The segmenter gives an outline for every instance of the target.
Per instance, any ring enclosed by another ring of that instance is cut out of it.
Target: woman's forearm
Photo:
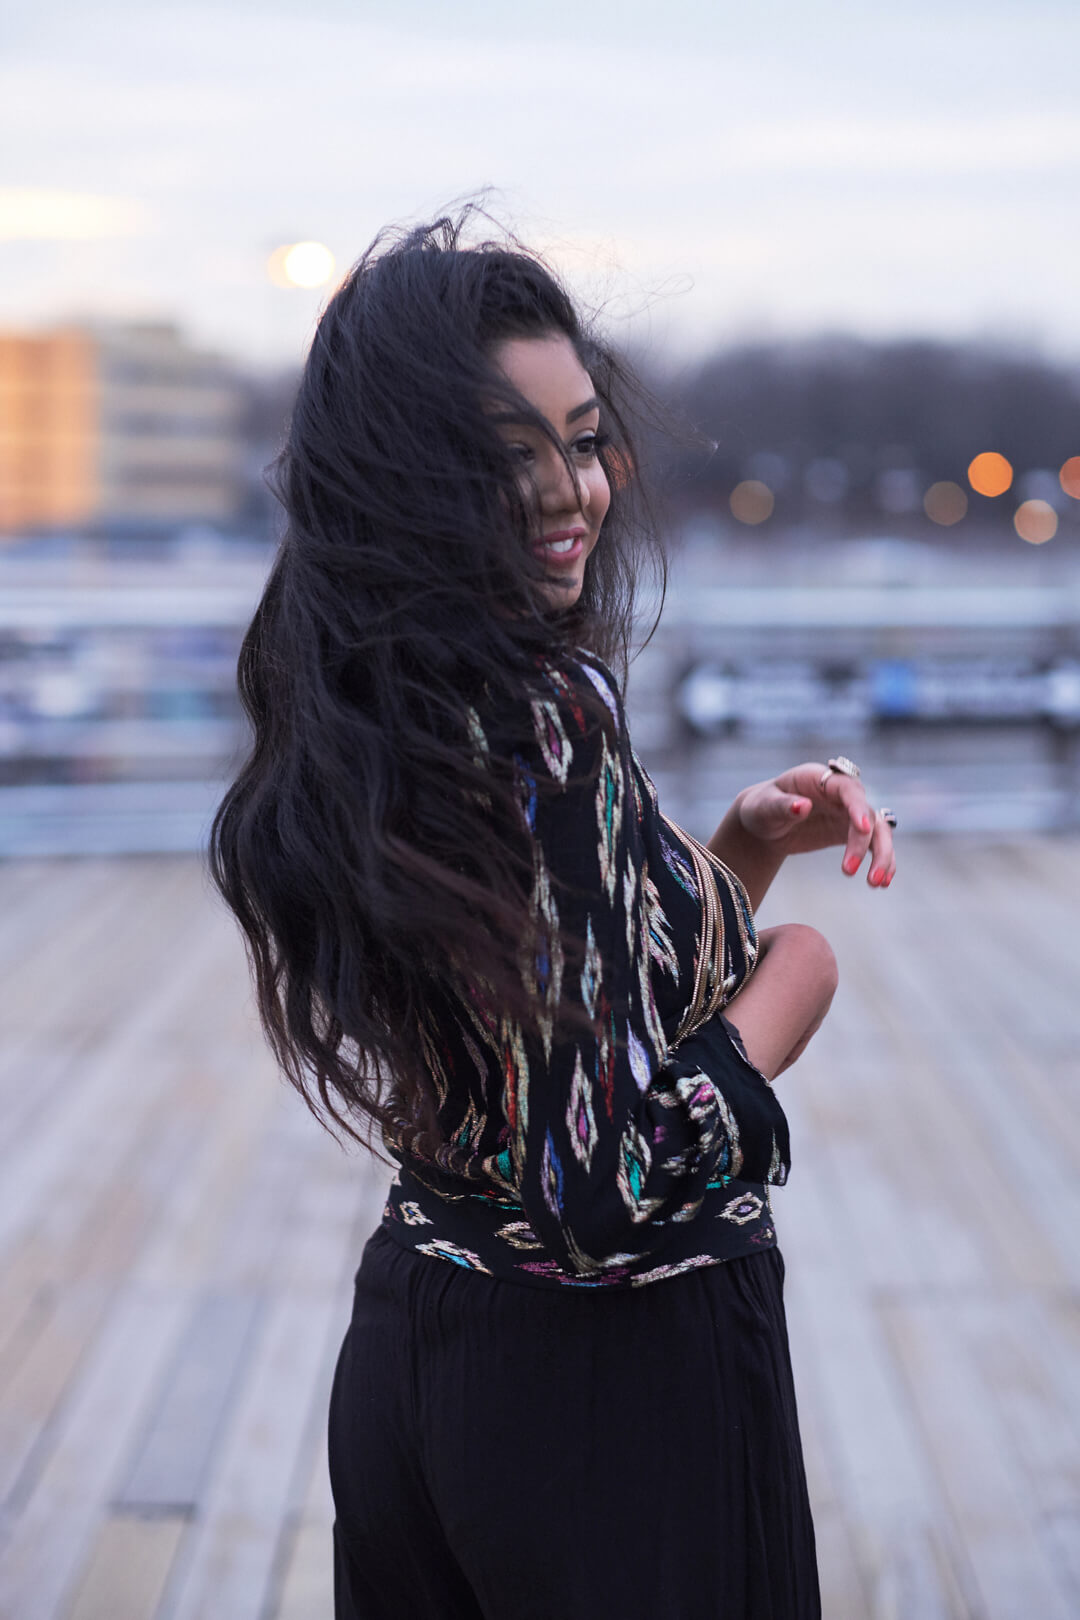
[[[786,924],[761,931],[759,962],[753,974],[725,1006],[723,1017],[737,1030],[749,1059],[770,1081],[795,1062],[824,1019],[837,986],[837,965],[829,944],[817,930],[798,924]]]
[[[756,911],[783,862],[784,856],[778,846],[750,835],[742,825],[739,815],[740,794],[735,800],[708,843],[708,848],[715,854],[739,877],[747,892],[752,908]]]

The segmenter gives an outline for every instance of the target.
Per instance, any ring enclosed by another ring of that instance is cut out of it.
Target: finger
[[[857,829],[869,835],[872,828],[872,814],[866,800],[865,788],[860,780],[837,772],[825,775],[821,782],[820,791],[825,798],[832,801],[834,809],[841,810]]]
[[[792,823],[805,818],[812,808],[812,801],[805,796],[783,790],[774,781],[762,785],[756,800],[748,806],[750,821],[759,835],[770,837],[781,837],[788,829]]]
[[[849,832],[842,861],[843,870],[847,876],[853,876],[858,870],[869,847],[870,841],[870,834],[852,828]]]
[[[786,823],[795,817],[808,814],[814,802],[805,795],[783,789],[775,781],[769,784],[770,791],[767,806],[769,812],[780,822]]]
[[[842,866],[845,873],[850,876],[856,873],[870,845],[874,828],[874,816],[866,801],[865,791],[858,779],[844,778],[835,796],[847,815],[848,824]]]
[[[895,852],[892,830],[880,814],[876,814],[871,839],[871,857],[867,880],[871,887],[888,887],[895,873],[896,865]]]
[[[859,835],[865,836],[867,843],[872,835],[874,823],[874,813],[867,801],[865,789],[858,779],[844,778],[841,793],[841,800],[847,811],[852,826]]]

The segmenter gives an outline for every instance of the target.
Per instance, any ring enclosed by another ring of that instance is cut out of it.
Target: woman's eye
[[[590,461],[595,459],[599,451],[609,441],[603,433],[590,431],[574,440],[569,447],[571,453],[579,460]],[[507,441],[507,448],[512,458],[521,465],[530,465],[536,461],[537,453],[534,447],[522,442]]]
[[[578,438],[574,444],[575,453],[584,459],[593,459],[608,441],[606,436],[599,432],[591,432]]]
[[[575,453],[586,459],[594,458],[600,445],[597,434],[590,433],[579,437],[574,444]]]

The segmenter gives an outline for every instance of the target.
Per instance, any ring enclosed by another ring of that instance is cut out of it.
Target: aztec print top
[[[447,993],[425,1010],[424,1045],[437,1097],[443,1142],[432,1161],[403,1152],[389,1128],[383,1137],[398,1166],[382,1218],[388,1235],[410,1250],[508,1280],[540,1287],[637,1286],[776,1244],[766,1185],[783,1183],[788,1171],[788,1124],[768,1081],[747,1059],[717,1013],[673,1047],[675,1034],[691,1002],[704,911],[686,838],[659,811],[655,788],[633,751],[615,678],[594,654],[578,649],[573,660],[539,661],[542,685],[517,715],[471,716],[476,747],[513,760],[514,784],[533,851],[532,911],[540,946],[535,964],[523,968],[541,1000],[544,1018],[535,1037],[508,1019],[485,1016],[481,1001]],[[711,854],[725,935],[713,962],[723,965],[722,1006],[753,970],[758,946],[749,901],[739,879]],[[555,1013],[571,997],[600,1019],[601,1035],[555,1033]],[[584,965],[574,971],[558,945],[558,924],[585,944]],[[611,722],[602,726],[578,701],[586,682],[601,696]]]

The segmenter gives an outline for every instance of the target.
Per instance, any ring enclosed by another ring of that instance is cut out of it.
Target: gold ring
[[[845,756],[841,755],[828,760],[826,769],[820,778],[819,787],[823,792],[826,783],[832,774],[841,774],[851,778],[859,778],[861,774],[859,767],[851,760]]]

